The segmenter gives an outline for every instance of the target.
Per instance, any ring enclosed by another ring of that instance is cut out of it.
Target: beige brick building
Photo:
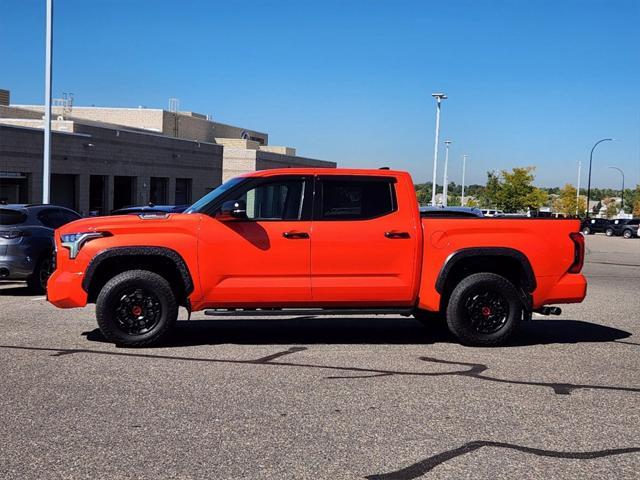
[[[97,122],[154,132],[170,137],[203,142],[216,143],[224,146],[223,163],[223,181],[243,173],[270,168],[303,167],[336,168],[336,163],[296,156],[296,148],[284,146],[273,146],[268,144],[269,138],[267,133],[213,121],[203,114],[187,111],[174,112],[161,109],[145,108],[85,107],[74,106],[71,110],[53,106],[53,118]],[[38,105],[11,105],[19,110],[39,113],[43,111],[43,107]]]
[[[84,214],[96,211],[102,214],[128,204],[161,203],[175,204],[193,202],[222,182],[241,174],[264,169],[295,167],[335,168],[336,163],[297,156],[295,147],[269,145],[269,136],[263,132],[216,122],[199,113],[148,108],[80,107],[64,104],[52,108],[52,201],[75,209]],[[0,199],[11,203],[40,202],[42,188],[43,105],[9,105],[9,92],[5,90],[6,96],[0,98],[0,128],[2,135],[0,146]]]

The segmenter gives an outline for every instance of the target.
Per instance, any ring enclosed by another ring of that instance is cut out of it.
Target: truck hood
[[[161,230],[165,231],[171,229],[175,226],[199,221],[200,214],[192,214],[170,213],[169,214],[149,215],[140,215],[134,214],[83,218],[69,223],[56,230],[56,234],[62,234],[92,232],[129,233],[137,233],[152,232]]]

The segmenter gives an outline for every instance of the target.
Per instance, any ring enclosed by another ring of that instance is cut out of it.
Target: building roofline
[[[44,132],[44,128],[21,126],[23,125],[17,125],[5,124],[0,122],[0,128],[19,129],[33,131]],[[77,136],[86,138],[90,138],[93,136],[90,134],[81,133],[73,132],[67,132],[59,130],[52,130],[51,133],[56,135],[59,134],[73,136]],[[26,119],[29,120],[40,121],[37,119]],[[26,120],[24,119],[14,119],[17,120]]]

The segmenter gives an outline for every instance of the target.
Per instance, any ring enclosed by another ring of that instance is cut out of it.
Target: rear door
[[[358,305],[401,306],[412,302],[415,261],[418,236],[412,227],[414,220],[408,212],[399,210],[395,176],[348,176],[326,175],[316,177],[314,212],[311,239],[311,284],[313,302],[322,305]]]

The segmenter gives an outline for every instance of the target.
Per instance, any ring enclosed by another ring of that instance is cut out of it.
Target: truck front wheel
[[[516,329],[522,316],[522,305],[516,288],[510,281],[499,275],[491,273],[477,273],[464,278],[454,289],[449,299],[447,311],[447,324],[450,331],[462,344],[472,346],[494,346],[502,344],[511,336]]]
[[[110,279],[101,290],[96,302],[96,315],[98,324],[101,331],[106,338],[117,345],[130,347],[149,346],[159,343],[170,332],[176,321],[178,313],[178,307],[174,293],[166,279],[155,273],[144,270],[130,270],[119,274]]]

